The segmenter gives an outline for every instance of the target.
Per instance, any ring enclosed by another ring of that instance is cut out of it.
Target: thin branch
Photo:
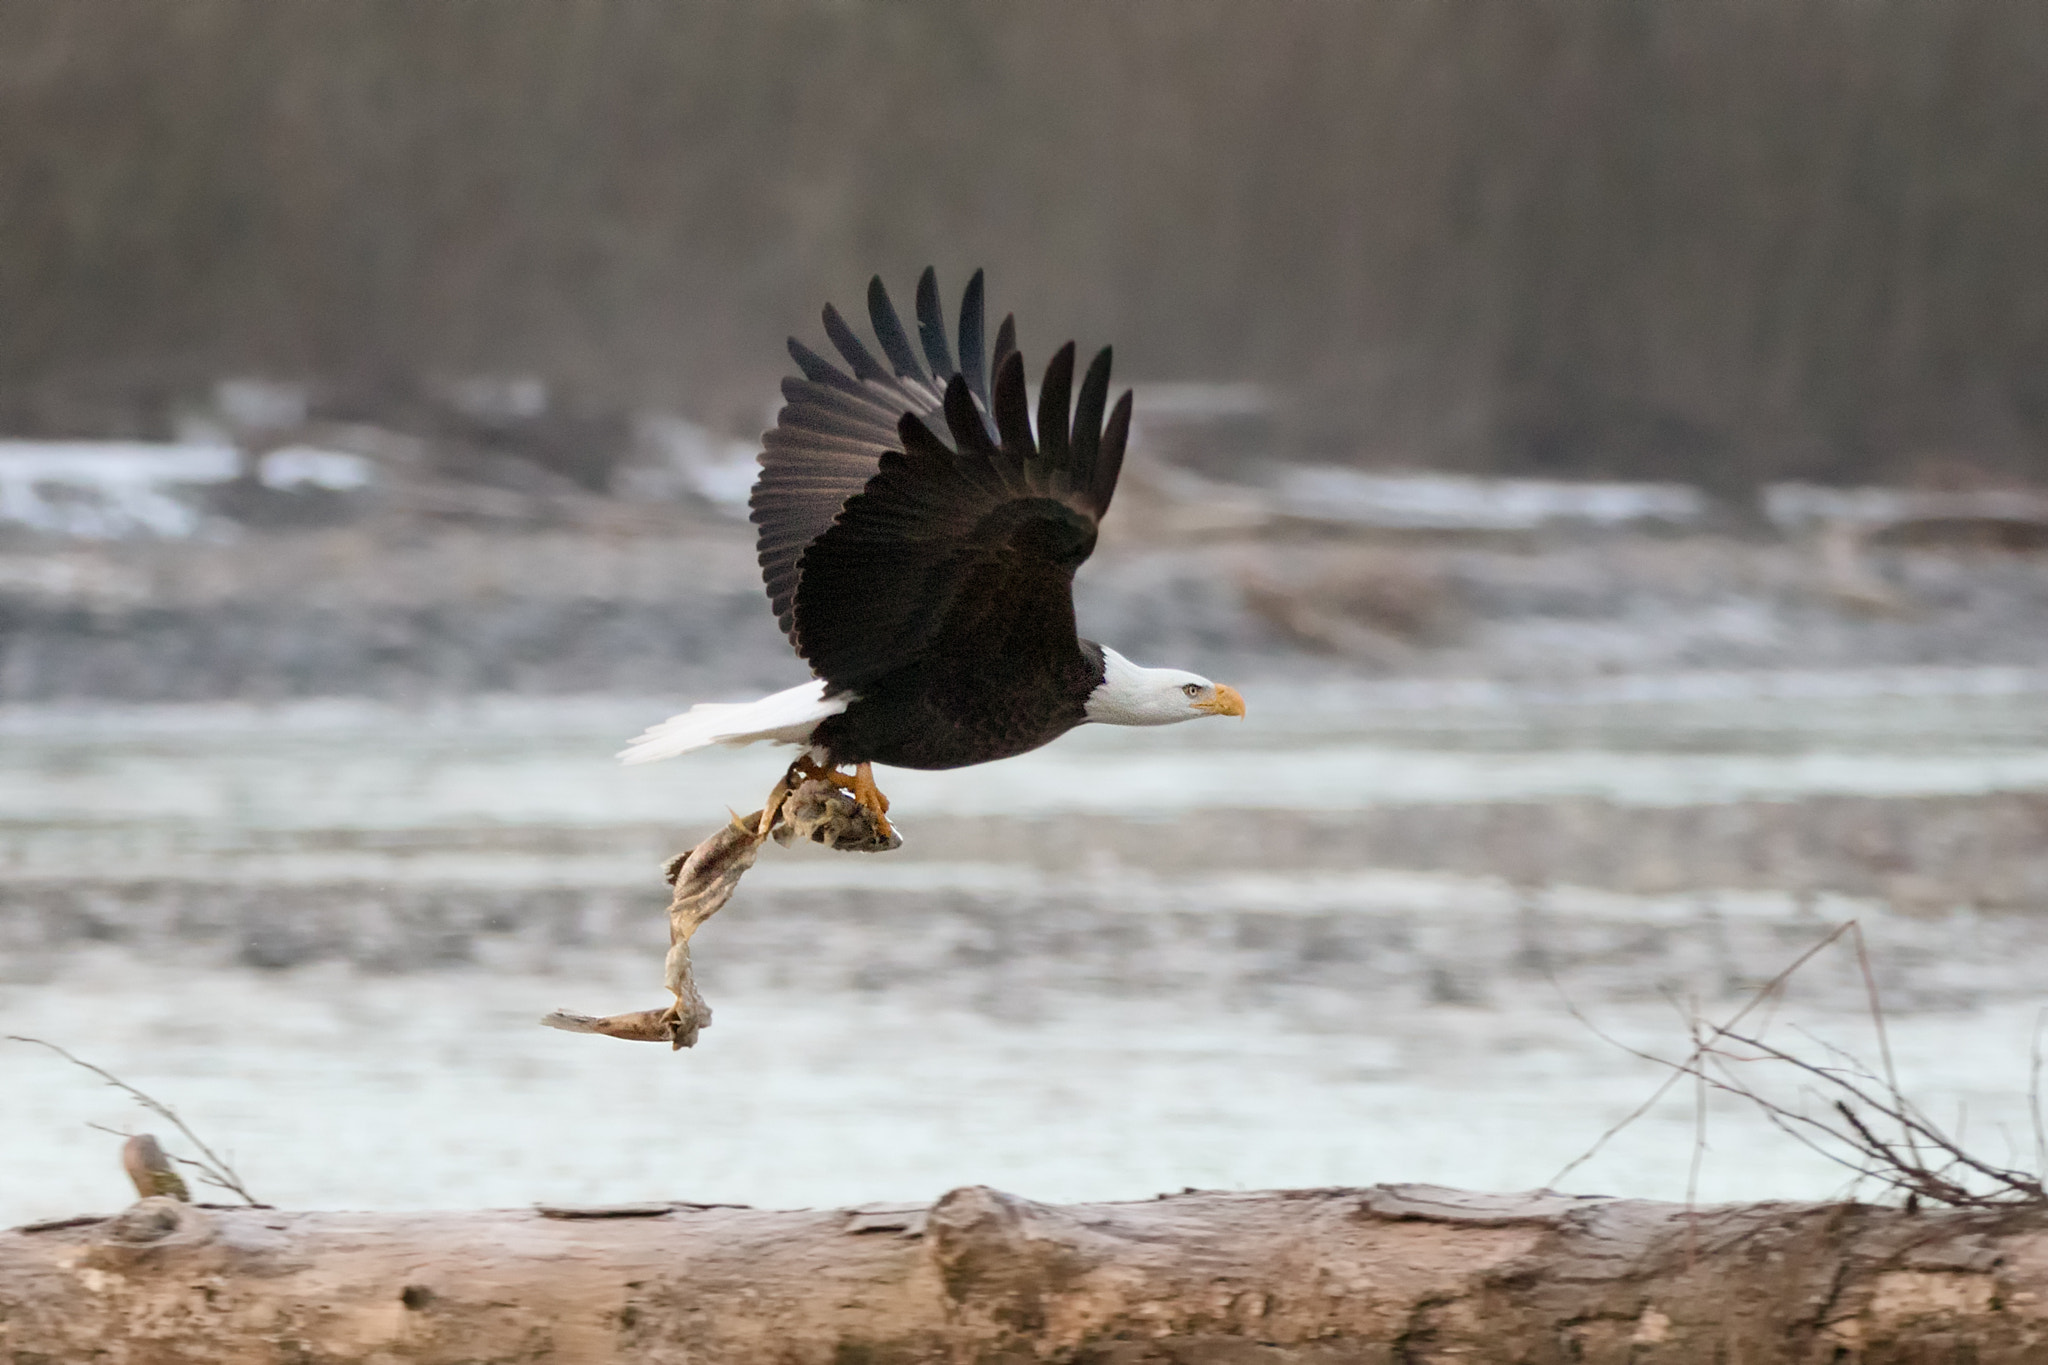
[[[75,1065],[98,1076],[106,1083],[124,1092],[142,1106],[170,1123],[202,1154],[203,1160],[178,1159],[198,1170],[207,1182],[237,1195],[252,1207],[265,1207],[244,1185],[230,1164],[211,1149],[182,1119],[172,1108],[103,1068],[79,1058],[60,1046],[39,1038],[19,1035],[7,1035],[8,1040],[39,1046],[49,1050]]]
[[[1878,1043],[1886,1081],[1891,1094],[1898,1099],[1904,1099],[1898,1083],[1877,984],[1868,951],[1867,941],[1858,924],[1853,935],[1858,963],[1864,980],[1871,1018]],[[1907,1147],[1912,1150],[1913,1140],[1909,1132],[1906,1138]],[[1913,1152],[1917,1161],[1919,1153]]]
[[[1709,1082],[1717,1089],[1752,1102],[1772,1125],[1818,1156],[1851,1172],[1857,1182],[1868,1178],[1890,1186],[1897,1183],[1886,1170],[1859,1164],[1824,1145],[1811,1134],[1861,1151],[1840,1133],[1808,1115],[1776,1104],[1735,1079],[1726,1055],[1717,1055],[1711,1059],[1729,1073],[1729,1079]],[[1744,1058],[1745,1062],[1768,1059]]]
[[[1566,1177],[1599,1154],[1610,1141],[1652,1109],[1688,1072],[1684,1066],[1642,1051],[1609,1035],[1592,1022],[1563,991],[1561,985],[1557,987],[1567,1011],[1600,1039],[1633,1056],[1671,1069],[1670,1073],[1648,1098],[1601,1134],[1589,1148],[1558,1171],[1546,1184],[1547,1188],[1559,1188]]]
[[[1821,1157],[1851,1172],[1856,1181],[1870,1179],[1906,1194],[1909,1206],[1922,1199],[1959,1207],[1990,1207],[2048,1203],[2048,1123],[2043,1123],[2040,1097],[2044,1011],[2037,1021],[2033,1042],[2031,1098],[2035,1125],[2036,1172],[2031,1174],[1993,1163],[1968,1151],[1960,1118],[1952,1135],[1909,1099],[1899,1087],[1867,945],[1856,921],[1845,921],[1758,990],[1725,1024],[1707,1028],[1695,1010],[1687,1020],[1692,1046],[1683,1062],[1671,1062],[1616,1040],[1591,1022],[1558,986],[1568,1011],[1598,1037],[1634,1056],[1671,1068],[1671,1074],[1643,1104],[1614,1126],[1551,1182],[1554,1186],[1659,1101],[1681,1077],[1693,1077],[1696,1087],[1695,1144],[1687,1188],[1688,1207],[1696,1196],[1703,1150],[1706,1097],[1715,1090],[1747,1099],[1775,1127]],[[1880,1076],[1852,1054],[1797,1028],[1818,1050],[1823,1060],[1811,1060],[1736,1029],[1763,1002],[1779,1000],[1790,977],[1824,949],[1852,934],[1883,1062]],[[1815,1083],[1800,1087],[1801,1108],[1791,1108],[1757,1089],[1746,1070],[1760,1063],[1778,1064]],[[1873,1121],[1898,1130],[1897,1138],[1880,1136]],[[1803,1111],[1807,1103],[1818,1104],[1828,1119]]]
[[[1978,1158],[1908,1102],[1883,1100],[1836,1072],[1753,1038],[1730,1034],[1732,1040],[1765,1054],[1767,1058],[1812,1075],[1839,1092],[1832,1104],[1850,1124],[1852,1132],[1835,1136],[1896,1167],[1899,1175],[1950,1190],[1962,1190],[1942,1173],[1958,1167],[1982,1176],[2001,1188],[2004,1197],[1971,1195],[1962,1203],[2011,1202],[2014,1196],[2028,1201],[2048,1201],[2048,1192],[2040,1178]],[[1898,1125],[1905,1136],[1898,1145],[1879,1139],[1857,1115],[1850,1100]],[[1946,1160],[1940,1167],[1930,1166],[1918,1147],[1922,1143]],[[1958,1202],[1930,1187],[1919,1192],[1945,1202]],[[1752,1092],[1750,1098],[1759,1103],[1772,1103]]]
[[[1708,1084],[1705,1076],[1696,1073],[1694,1101],[1695,1113],[1694,1145],[1689,1169],[1686,1193],[1687,1225],[1687,1266],[1690,1271],[1697,1264],[1697,1220],[1695,1216],[1699,1180],[1706,1150]],[[1701,1035],[1702,1022],[1695,999],[1689,1020],[1689,1030],[1696,1054],[1704,1044]]]
[[[1701,1059],[1698,1047],[1682,1066],[1622,1043],[1604,1032],[1579,1009],[1554,974],[1549,978],[1569,1013],[1602,1040],[1641,1059],[1673,1069],[1672,1073],[1643,1103],[1603,1133],[1586,1151],[1569,1163],[1546,1183],[1552,1188],[1559,1187],[1566,1176],[1595,1157],[1615,1137],[1647,1113]],[[1774,1000],[1798,969],[1857,926],[1853,919],[1837,926],[1769,981],[1763,984],[1733,1017],[1712,1031],[1715,1041],[1767,1000]]]
[[[202,1183],[248,1196],[231,1184],[207,1160],[184,1157],[168,1152],[163,1153],[170,1161],[193,1168]],[[136,1135],[127,1131],[88,1121],[83,1126],[114,1136],[132,1140]],[[257,1203],[256,1207],[271,1207]]]
[[[2048,1008],[2043,1008],[2037,1015],[2030,1048],[2029,1106],[2034,1142],[2035,1170],[2036,1176],[2048,1182],[2048,1126],[2044,1126],[2042,1100],[2042,1073],[2043,1067],[2042,1034],[2044,1024],[2048,1024]]]

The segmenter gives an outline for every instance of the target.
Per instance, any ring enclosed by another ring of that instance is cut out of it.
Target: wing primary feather
[[[1016,329],[1013,315],[1006,315],[998,330],[993,349],[992,367],[993,371],[1000,371],[1002,364],[1008,355],[1016,351]]]
[[[949,346],[935,270],[928,266],[919,279],[916,297],[916,307],[921,341],[935,380],[942,382],[957,372]]]
[[[1041,385],[1038,409],[1038,449],[1047,460],[1057,466],[1066,466],[1072,462],[1072,448],[1068,427],[1072,377],[1075,359],[1075,345],[1071,341],[1059,349],[1048,364]]]
[[[945,392],[944,409],[948,427],[961,453],[989,454],[996,449],[989,438],[981,416],[962,376],[956,375],[948,384]]]
[[[866,348],[833,305],[827,304],[824,310],[823,321],[828,337],[854,371],[856,378],[886,382],[892,377]]]
[[[1074,410],[1072,425],[1073,457],[1073,482],[1076,487],[1095,488],[1101,432],[1111,366],[1111,348],[1105,347],[1093,360],[1082,382]]]
[[[956,462],[957,458],[929,428],[917,414],[906,412],[899,421],[899,439],[906,457],[922,461],[934,462],[943,460],[949,463]]]
[[[976,269],[963,295],[959,325],[959,371],[966,380],[970,390],[986,407],[989,401],[984,330],[984,271]]]
[[[792,336],[788,341],[789,352],[805,377],[812,382],[857,395],[863,392],[859,382],[836,367]]]
[[[903,325],[880,277],[871,277],[868,293],[870,319],[882,348],[894,367],[897,375],[924,383],[930,382],[919,362]]]
[[[1033,410],[1013,316],[1004,318],[988,347],[984,272],[975,271],[960,302],[958,335],[950,339],[936,271],[927,267],[916,282],[913,336],[878,276],[870,282],[868,304],[874,334],[864,341],[834,306],[823,309],[831,359],[792,337],[788,350],[801,376],[784,380],[785,405],[762,444],[762,475],[748,499],[763,580],[778,623],[817,675],[838,691],[916,655],[947,612],[959,556],[983,554],[978,536],[993,507],[1024,525],[1044,523],[1051,540],[1011,546],[1020,555],[1046,557],[1047,591],[1061,587],[1093,544],[1093,521],[1108,509],[1128,441],[1133,396],[1123,393],[1104,424],[1111,364],[1108,348],[1095,358],[1075,393],[1077,350],[1071,342],[1050,357]],[[1066,593],[1056,592],[1060,605],[1048,619],[1057,635],[1073,631]]]
[[[1133,392],[1127,389],[1118,400],[1104,427],[1099,453],[1088,489],[1088,497],[1098,518],[1107,513],[1118,480],[1127,442],[1133,407]]]
[[[874,390],[856,384],[851,390],[814,382],[790,375],[783,380],[781,389],[784,399],[791,404],[819,404],[845,408],[870,418],[892,424],[898,411],[896,407],[883,401],[882,396]]]
[[[994,394],[994,413],[1004,453],[1023,458],[1031,458],[1037,453],[1033,443],[1025,384],[1023,360],[1020,353],[1013,350],[1006,355],[996,374]]]

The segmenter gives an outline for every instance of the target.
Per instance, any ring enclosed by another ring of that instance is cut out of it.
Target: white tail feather
[[[826,699],[824,680],[815,680],[748,703],[701,703],[650,728],[617,755],[626,764],[637,764],[669,758],[716,744],[738,746],[760,741],[796,744],[807,743],[818,722],[844,711],[854,698],[850,693]]]

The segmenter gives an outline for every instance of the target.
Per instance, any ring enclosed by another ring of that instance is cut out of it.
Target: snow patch
[[[258,479],[267,487],[281,491],[309,487],[337,491],[350,491],[368,486],[375,478],[375,464],[360,455],[303,445],[291,445],[274,450],[264,455],[258,463]]]
[[[650,416],[640,423],[641,444],[652,458],[619,471],[613,492],[635,500],[669,501],[685,495],[700,498],[729,515],[745,518],[751,489],[758,472],[757,443],[732,439],[688,419],[672,416]]]
[[[2018,488],[1950,491],[1869,486],[1841,488],[1799,483],[1781,483],[1768,486],[1763,493],[1765,515],[1779,528],[1795,531],[1829,523],[1876,527],[1931,520],[1995,520],[2048,523],[2048,495]]]
[[[0,441],[0,521],[63,535],[92,539],[111,539],[139,533],[179,539],[195,534],[203,518],[202,509],[186,493],[187,489],[226,482],[240,473],[241,458],[234,446],[223,443],[17,441]]]
[[[1275,509],[1292,516],[1400,529],[1463,530],[1530,530],[1561,521],[1612,527],[1650,520],[1687,525],[1703,519],[1709,506],[1701,490],[1682,484],[1573,482],[1418,474],[1372,474],[1336,467],[1300,466],[1284,472],[1277,481]]]

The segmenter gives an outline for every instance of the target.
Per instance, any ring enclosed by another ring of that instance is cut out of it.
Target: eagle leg
[[[784,781],[791,792],[807,780],[822,780],[853,796],[855,800],[869,815],[880,838],[887,840],[894,837],[893,827],[887,818],[888,800],[875,784],[870,763],[860,762],[852,776],[841,772],[835,767],[817,764],[807,752],[792,763]]]
[[[875,825],[878,835],[885,840],[894,837],[894,832],[886,814],[889,807],[889,801],[876,785],[873,776],[871,762],[862,762],[857,766],[852,785],[852,792],[857,802],[868,811]]]
[[[852,791],[853,778],[830,766],[819,764],[806,753],[791,763],[783,782],[793,791],[807,781],[821,780],[845,791]]]

